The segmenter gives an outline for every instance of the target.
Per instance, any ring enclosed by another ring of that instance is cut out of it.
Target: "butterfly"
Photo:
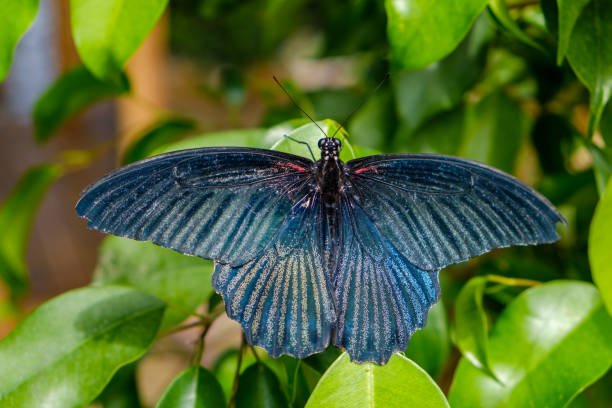
[[[320,160],[264,149],[227,147],[190,149],[162,154],[116,170],[87,187],[76,207],[78,215],[87,219],[90,228],[120,236],[146,241],[184,253],[214,260],[213,288],[224,297],[227,315],[241,324],[248,342],[264,348],[273,358],[286,353],[299,359],[324,350],[330,343],[347,351],[353,361],[383,364],[396,352],[405,350],[414,331],[425,326],[428,310],[439,300],[438,270],[503,246],[549,243],[557,240],[556,223],[566,221],[547,199],[528,186],[510,175],[478,162],[448,156],[424,154],[388,154],[369,156],[344,162],[339,158],[342,142],[333,136],[319,139]]]

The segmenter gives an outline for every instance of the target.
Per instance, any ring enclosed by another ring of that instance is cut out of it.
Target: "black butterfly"
[[[445,156],[420,154],[376,155],[343,162],[339,159],[340,139],[327,137],[320,140],[321,159],[317,161],[277,151],[249,148],[203,148],[166,153],[116,170],[88,187],[76,207],[78,214],[88,219],[89,228],[139,240],[148,240],[180,252],[216,260],[213,286],[224,298],[228,316],[240,322],[249,343],[263,347],[273,358],[285,353],[299,358],[324,350],[330,343],[347,350],[353,361],[384,363],[396,352],[405,350],[413,331],[424,326],[429,308],[439,299],[438,270],[495,248],[557,241],[556,222],[565,222],[559,213],[543,196],[510,175],[474,161]]]

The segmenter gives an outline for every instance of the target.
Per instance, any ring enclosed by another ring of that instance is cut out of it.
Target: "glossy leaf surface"
[[[388,20],[387,27],[387,34],[392,51],[392,59],[395,66],[400,69],[417,69],[422,68],[440,59],[451,52],[466,34],[474,21],[486,4],[487,0],[466,0],[458,3],[452,0],[442,0],[433,2],[428,0],[385,0],[385,6]]]
[[[561,65],[567,51],[574,26],[582,10],[591,0],[556,0],[558,11],[558,34],[557,57],[557,64]]]
[[[50,185],[59,178],[62,173],[61,165],[54,164],[43,164],[28,170],[22,177],[11,193],[5,198],[0,207],[0,261],[0,278],[5,281],[11,290],[13,296],[20,295],[27,288],[28,276],[25,257],[30,228],[39,205]]]
[[[347,353],[343,353],[329,368],[318,383],[306,405],[306,408],[320,408],[332,406],[336,408],[399,408],[412,407],[435,408],[449,407],[448,403],[442,392],[428,374],[409,359],[399,354],[392,357],[387,365],[379,366],[371,363],[357,364],[350,362]]]
[[[590,91],[590,109],[588,135],[591,136],[596,130],[604,108],[609,99],[612,92],[612,42],[608,39],[612,38],[612,2],[605,0],[591,0],[589,4],[585,6],[575,24],[568,47],[567,56],[571,66],[578,77]]]
[[[123,287],[101,287],[80,289],[66,293],[42,305],[17,326],[0,344],[0,407],[38,407],[61,408],[86,405],[97,396],[119,367],[137,359],[149,348],[158,330],[165,308],[163,302],[147,294]]]
[[[593,280],[598,287],[603,302],[611,316],[612,314],[612,234],[610,233],[612,230],[612,178],[608,182],[603,196],[597,206],[591,225],[589,237],[589,258]]]
[[[85,65],[96,77],[102,80],[114,82],[118,79],[125,64],[146,37],[162,14],[169,0],[70,0],[70,7],[72,32],[77,50]]]
[[[260,362],[256,362],[245,370],[240,376],[238,388],[235,403],[235,408],[276,408],[289,407],[288,403],[282,390],[278,379],[274,372],[264,364]]]
[[[563,407],[585,387],[592,383],[606,372],[612,363],[612,345],[609,340],[609,335],[612,331],[612,320],[606,311],[595,288],[591,284],[573,281],[555,281],[527,290],[517,297],[501,314],[489,336],[489,362],[500,383],[475,367],[466,359],[462,359],[455,373],[449,396],[449,400],[454,408],[473,407],[513,407],[532,406]]]
[[[224,395],[222,389],[214,375],[201,366],[189,368],[177,376],[170,385],[156,406],[156,408],[225,408],[226,406]]]
[[[99,250],[99,260],[93,279],[93,285],[104,285],[115,284],[126,285],[152,295],[164,301],[168,306],[162,324],[162,331],[181,322],[202,303],[212,292],[211,278],[213,266],[211,261],[207,261],[200,258],[183,255],[172,250],[160,247],[148,242],[139,242],[134,240],[112,236],[106,238]]]

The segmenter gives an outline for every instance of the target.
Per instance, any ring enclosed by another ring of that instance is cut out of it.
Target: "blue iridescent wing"
[[[379,364],[385,364],[394,353],[405,350],[413,332],[425,325],[429,309],[439,298],[438,270],[426,271],[416,268],[378,228],[348,192],[341,197],[339,212],[341,245],[339,253],[338,266],[333,276],[338,317],[336,330],[333,337],[334,344],[347,350],[352,361],[362,362],[373,361]]]
[[[331,331],[336,319],[332,295],[323,263],[322,235],[325,229],[319,196],[307,182],[296,194],[301,198],[296,201],[280,229],[259,257],[241,266],[233,266],[217,262],[213,279],[213,287],[224,297],[227,314],[241,324],[248,342],[263,347],[273,358],[285,353],[300,358],[325,350],[330,341]]]
[[[139,240],[149,240],[159,245],[185,253],[236,265],[241,265],[255,258],[278,232],[294,204],[298,187],[311,178],[312,161],[297,156],[268,150],[241,148],[203,148],[167,153],[118,169],[89,186],[82,194],[76,208],[79,215],[88,219],[88,226],[101,231]]]
[[[414,267],[424,270],[437,270],[500,247],[546,243],[557,241],[556,223],[565,221],[549,201],[530,187],[513,177],[486,165],[465,159],[434,155],[403,154],[372,156],[348,161],[351,193],[365,215]]]

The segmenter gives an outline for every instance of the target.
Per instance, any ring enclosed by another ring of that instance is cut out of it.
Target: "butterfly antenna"
[[[287,135],[282,135],[286,138],[292,141],[300,144],[304,144],[308,149],[310,153],[313,160],[314,161],[316,161],[316,159],[312,151],[310,146],[307,142],[298,140],[294,138]]]
[[[339,130],[343,128],[351,117],[369,100],[389,78],[390,75],[387,73],[381,81],[371,93],[352,111],[343,121],[333,134],[332,137],[335,137]]]
[[[273,76],[273,79],[284,92],[296,107],[309,119],[316,125],[325,136],[325,137],[329,137],[310,115],[299,106],[289,93],[283,86],[275,76]]]

